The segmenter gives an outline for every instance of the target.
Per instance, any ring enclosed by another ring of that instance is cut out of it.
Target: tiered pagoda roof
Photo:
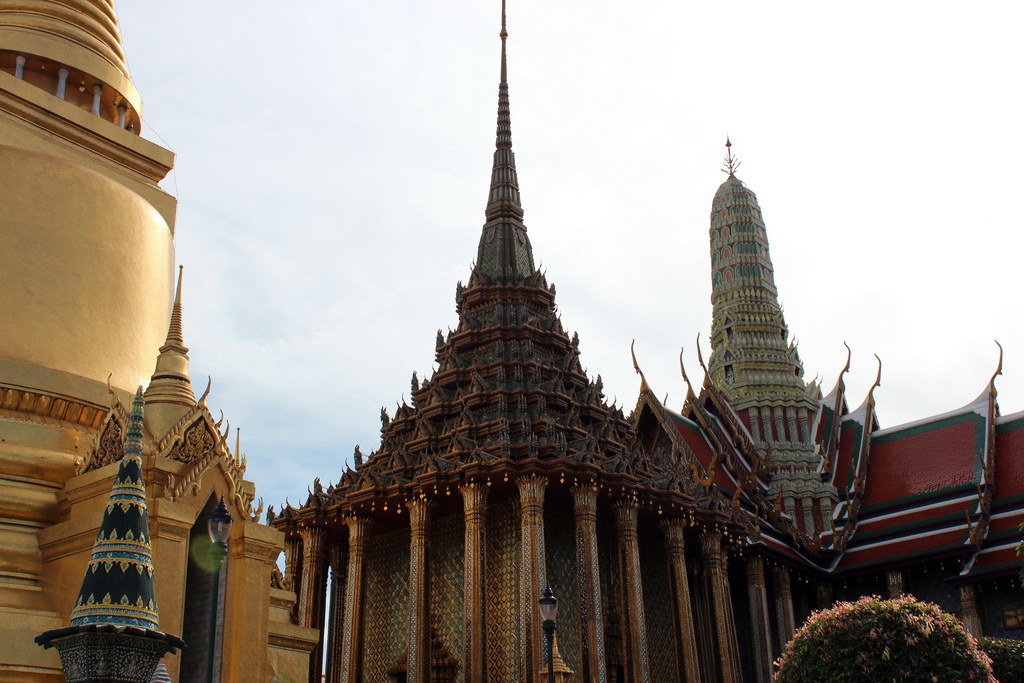
[[[580,364],[578,335],[568,335],[556,311],[555,288],[536,267],[523,212],[512,144],[507,76],[506,33],[503,19],[497,132],[489,195],[475,263],[466,284],[458,283],[456,294],[458,326],[446,335],[438,330],[435,357],[438,370],[421,382],[414,372],[410,405],[404,402],[391,417],[382,409],[381,447],[364,461],[357,448],[354,469],[347,469],[336,486],[324,491],[318,481],[303,509],[307,515],[319,509],[396,496],[402,498],[432,482],[470,480],[535,471],[571,471],[588,480],[601,473],[660,490],[678,490],[681,468],[671,463],[659,463],[645,455],[623,410],[605,402],[600,376],[591,381]],[[289,507],[282,516],[297,514]]]

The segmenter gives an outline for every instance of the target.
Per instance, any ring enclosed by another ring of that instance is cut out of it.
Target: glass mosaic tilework
[[[433,521],[432,525],[430,555],[430,600],[431,624],[449,654],[460,662],[454,683],[462,683],[464,679],[463,663],[464,616],[463,579],[465,570],[464,561],[464,515],[460,512]]]
[[[549,500],[544,504],[545,546],[547,558],[547,579],[558,600],[557,638],[559,651],[567,666],[575,672],[580,672],[580,646],[579,595],[577,583],[576,544],[574,514],[570,500]]]
[[[364,621],[363,681],[387,681],[387,672],[405,652],[406,646],[408,615],[408,589],[410,533],[408,529],[402,529],[373,537],[368,540],[366,553]]]
[[[669,580],[667,561],[660,532],[640,536],[641,579],[643,586],[650,681],[673,681],[677,675],[675,637],[675,623],[672,612],[674,603]]]
[[[520,637],[517,626],[519,610],[518,596],[519,560],[520,549],[518,505],[514,499],[509,498],[492,506],[487,515],[486,543],[487,553],[485,561],[487,588],[486,602],[487,610],[487,634],[486,657],[489,683],[521,683],[522,679],[519,670],[519,657]]]

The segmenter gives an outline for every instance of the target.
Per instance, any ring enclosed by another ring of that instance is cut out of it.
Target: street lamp
[[[539,609],[541,618],[543,622],[543,628],[547,649],[546,655],[547,675],[548,683],[554,683],[555,679],[554,669],[553,650],[554,635],[557,627],[556,622],[558,612],[557,599],[554,595],[549,583],[539,601]]]
[[[214,661],[218,599],[219,595],[219,576],[227,551],[233,519],[229,513],[223,496],[208,520],[208,533],[211,541],[210,550],[211,565],[214,570],[212,589],[206,674],[206,683],[213,683]]]

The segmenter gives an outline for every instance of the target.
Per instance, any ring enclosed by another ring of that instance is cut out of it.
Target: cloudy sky
[[[999,386],[1003,414],[1024,410],[1024,326],[1019,308],[1024,220],[1018,207],[1024,150],[1020,74],[1024,4],[1017,2],[712,2],[576,0],[509,0],[509,71],[513,130],[523,201],[535,253],[556,286],[564,324],[580,334],[583,364],[629,412],[639,389],[628,352],[631,339],[651,385],[677,409],[686,394],[676,358],[683,347],[691,376],[697,375],[695,338],[710,331],[708,217],[728,133],[743,164],[737,174],[757,193],[766,220],[781,301],[808,372],[830,388],[845,360],[844,339],[854,348],[848,395],[858,404],[875,377],[875,352],[885,363],[876,405],[883,428],[956,408],[978,395],[997,365],[997,338],[1007,351]],[[240,426],[251,478],[268,503],[300,502],[314,476],[335,481],[357,443],[367,453],[379,445],[379,409],[408,397],[411,372],[430,375],[436,330],[455,326],[454,285],[468,276],[483,218],[494,139],[499,48],[499,0],[308,0],[302,3],[180,0],[164,3],[120,2],[121,29],[134,80],[146,103],[144,136],[174,150],[178,165],[162,186],[178,197],[177,258],[185,267],[185,333],[198,389],[213,375],[210,405]]]

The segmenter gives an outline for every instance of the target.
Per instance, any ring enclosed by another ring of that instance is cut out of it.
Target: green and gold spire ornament
[[[124,451],[77,601],[72,609],[70,627],[47,632],[37,637],[36,642],[44,647],[56,647],[61,657],[67,683],[113,681],[149,683],[162,655],[185,647],[181,638],[160,632],[159,627],[142,461],[143,392],[140,386],[134,398],[126,432]]]

